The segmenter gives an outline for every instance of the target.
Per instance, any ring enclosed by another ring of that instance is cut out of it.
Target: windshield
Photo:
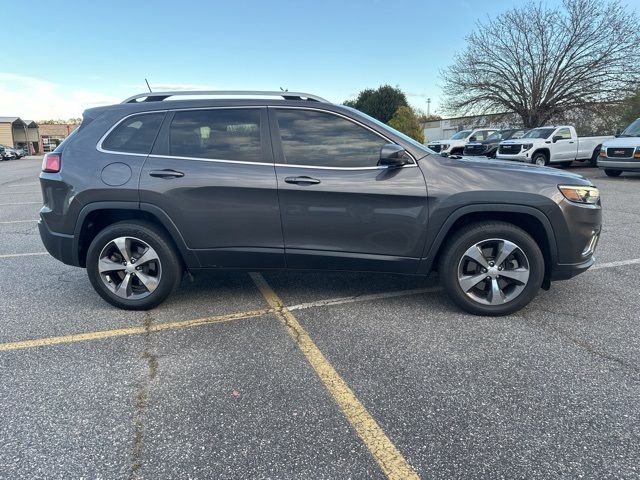
[[[341,106],[365,118],[387,131],[401,138],[408,143],[418,148],[426,153],[435,153],[424,145],[412,138],[400,132],[372,117],[356,109],[345,106]]]
[[[530,138],[545,139],[549,137],[555,130],[555,128],[536,128],[528,131],[522,138]]]
[[[463,130],[453,135],[450,139],[453,140],[457,140],[466,138],[472,131],[470,130]]]
[[[620,137],[640,137],[640,118],[639,118],[629,125],[620,135]]]
[[[509,130],[505,130],[501,131],[497,131],[488,136],[486,139],[487,142],[496,141],[498,141],[502,139],[504,135],[509,135],[507,134],[511,131]]]

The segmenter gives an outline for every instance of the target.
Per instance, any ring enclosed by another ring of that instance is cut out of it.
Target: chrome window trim
[[[209,162],[254,165],[262,165],[282,167],[346,171],[373,170],[381,170],[390,168],[386,166],[356,167],[335,167],[308,165],[299,165],[268,162],[255,162],[236,160],[210,159],[195,157],[149,154],[145,154],[107,150],[101,146],[110,133],[126,120],[134,116],[156,113],[162,113],[182,111],[229,109],[266,108],[309,110],[332,114],[359,125],[377,135],[389,143],[396,143],[391,139],[364,124],[345,115],[325,109],[308,107],[288,106],[246,105],[240,106],[220,106],[196,107],[173,109],[165,109],[149,110],[141,112],[135,112],[124,117],[114,124],[99,140],[96,145],[96,150],[102,153],[133,156],[161,158],[168,159],[191,160]],[[415,158],[411,153],[407,151],[412,161],[411,163],[397,168],[406,168],[417,167],[417,162]]]
[[[165,113],[169,110],[164,109],[162,110],[153,110],[133,113],[128,115],[124,117],[107,130],[107,131],[98,141],[96,145],[96,150],[102,153],[116,154],[121,155],[136,156],[140,156],[147,157],[148,154],[135,153],[129,152],[124,152],[104,149],[102,145],[111,132],[117,128],[118,126],[129,118],[136,116],[148,114],[159,113]]]
[[[281,109],[308,110],[331,114],[339,117],[365,128],[389,143],[398,144],[395,141],[363,123],[343,114],[329,110],[304,106],[287,106],[285,105],[281,106],[278,105],[274,106],[268,106],[268,108]],[[379,168],[378,166],[372,167],[334,167],[312,166],[304,166],[314,168],[335,169],[368,169]],[[404,165],[402,168],[406,166],[415,165],[417,166],[415,157],[410,152],[405,150],[413,162],[409,165]],[[297,166],[292,164],[280,164],[278,165]],[[385,169],[389,167],[381,167]]]
[[[165,155],[149,154],[148,157],[168,159],[190,160],[201,161],[205,162],[226,163],[240,164],[257,165],[262,165],[272,167],[275,165],[271,162],[261,162],[243,161],[237,160],[215,159],[181,156]]]
[[[102,145],[105,140],[111,132],[127,119],[135,116],[156,113],[162,113],[182,111],[202,110],[223,109],[234,109],[257,108],[266,108],[265,105],[246,105],[241,106],[230,106],[208,107],[198,107],[175,109],[158,109],[132,113],[124,117],[114,124],[99,140],[96,145],[96,150],[103,153],[138,156],[147,156],[150,154],[143,154],[127,152],[123,152],[104,149]]]

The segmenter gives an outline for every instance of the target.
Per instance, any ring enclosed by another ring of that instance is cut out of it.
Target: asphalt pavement
[[[605,218],[595,268],[571,280],[555,283],[518,314],[503,318],[475,317],[460,312],[439,289],[437,278],[353,273],[262,272],[262,276],[238,272],[206,273],[184,283],[170,299],[152,312],[125,312],[107,304],[92,290],[84,270],[63,265],[45,253],[35,225],[42,198],[37,180],[40,159],[0,162],[0,479],[60,478],[148,479],[201,478],[371,479],[380,478],[640,478],[640,175],[628,174],[612,179],[599,170],[574,166],[570,170],[591,178],[601,190]]]

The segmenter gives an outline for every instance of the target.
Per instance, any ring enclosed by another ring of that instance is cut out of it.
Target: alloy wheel
[[[530,274],[529,262],[523,250],[514,243],[504,239],[487,239],[474,244],[464,252],[458,266],[458,283],[463,292],[474,301],[487,305],[499,305],[507,303],[515,299],[525,288],[528,282]]]
[[[155,250],[147,243],[137,238],[131,237],[119,237],[105,244],[98,258],[98,269],[100,277],[107,288],[118,297],[129,300],[135,300],[145,298],[156,290],[160,282],[162,271],[160,259]]]

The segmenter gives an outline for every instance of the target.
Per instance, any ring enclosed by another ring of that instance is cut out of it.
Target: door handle
[[[169,169],[164,169],[162,170],[154,170],[149,172],[149,175],[153,177],[162,178],[179,178],[184,176],[184,173],[177,171]]]
[[[306,185],[317,184],[321,183],[320,180],[306,176],[300,176],[298,177],[285,177],[284,181],[287,183],[292,184],[299,184]]]

